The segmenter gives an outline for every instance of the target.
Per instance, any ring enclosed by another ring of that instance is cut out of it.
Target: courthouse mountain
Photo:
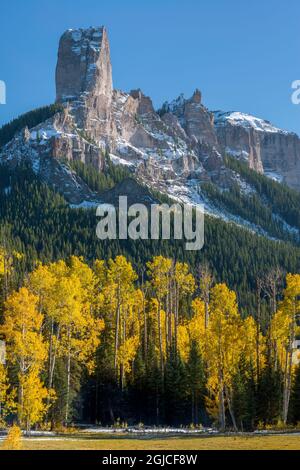
[[[56,105],[34,122],[32,113],[26,127],[23,118],[21,128],[12,123],[12,128],[4,128],[7,139],[0,138],[0,160],[14,168],[17,164],[27,162],[42,181],[52,185],[72,205],[89,205],[102,201],[102,192],[91,186],[84,176],[83,165],[89,170],[107,177],[111,166],[125,168],[126,178],[130,174],[141,186],[157,191],[181,202],[204,203],[206,211],[214,216],[245,226],[251,230],[271,238],[299,241],[299,222],[300,198],[296,191],[300,191],[300,138],[295,134],[277,128],[268,122],[240,112],[211,112],[203,105],[201,93],[197,88],[190,99],[185,99],[182,95],[170,103],[164,103],[160,110],[155,110],[151,100],[138,89],[128,92],[113,89],[112,71],[108,35],[104,27],[68,30],[60,38],[56,71]],[[259,184],[251,172],[247,172],[247,166],[258,174]],[[288,215],[280,206],[293,210]],[[121,188],[123,194],[127,191],[124,183]],[[274,204],[274,195],[281,204]],[[130,194],[131,182],[127,189]],[[17,131],[13,136],[12,129]]]

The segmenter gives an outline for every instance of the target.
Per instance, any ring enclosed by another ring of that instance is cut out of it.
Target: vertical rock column
[[[112,129],[111,114],[111,107],[113,86],[112,81],[112,70],[110,58],[110,51],[107,33],[104,27],[72,30],[66,31],[60,39],[56,72],[56,101],[63,103],[69,102],[76,125],[95,141],[108,139]]]

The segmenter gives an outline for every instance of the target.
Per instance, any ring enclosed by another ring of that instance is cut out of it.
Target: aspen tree
[[[285,425],[287,422],[292,384],[292,378],[294,369],[293,362],[293,346],[296,336],[300,331],[297,321],[300,313],[300,275],[288,274],[286,278],[286,287],[284,291],[284,299],[280,304],[278,310],[275,314],[270,325],[270,332],[271,338],[276,347],[276,353],[283,375],[283,395],[282,418]]]
[[[204,264],[199,266],[199,285],[201,297],[205,305],[205,328],[209,327],[208,326],[209,320],[209,311],[210,289],[211,289],[213,282],[213,277],[208,265]]]
[[[163,342],[162,327],[162,320],[161,316],[162,306],[163,303],[166,299],[168,293],[169,287],[169,275],[172,267],[172,263],[171,259],[165,258],[162,256],[154,257],[152,261],[147,263],[148,273],[150,277],[152,287],[156,295],[157,301],[157,318],[158,330],[159,342],[160,360],[160,364],[162,375],[164,371]],[[165,321],[165,325],[167,325],[167,321]]]
[[[8,298],[5,304],[4,323],[0,330],[5,335],[8,359],[10,363],[16,367],[18,384],[18,416],[20,424],[25,425],[29,429],[32,422],[31,418],[24,421],[24,416],[27,416],[25,411],[26,407],[40,407],[41,411],[39,417],[42,417],[42,410],[45,410],[43,400],[45,396],[41,393],[38,395],[32,395],[29,388],[26,385],[32,373],[38,378],[47,356],[47,348],[42,336],[43,315],[37,311],[37,306],[38,298],[28,291],[28,289],[23,287],[18,291],[11,294]],[[40,392],[44,389],[41,382],[40,388]]]
[[[0,427],[4,426],[6,417],[10,412],[14,412],[16,408],[15,404],[15,400],[16,390],[13,388],[11,388],[8,377],[7,372],[5,365],[0,363]]]
[[[175,348],[177,348],[177,332],[179,320],[179,311],[180,301],[185,297],[193,293],[195,289],[195,281],[193,275],[189,271],[189,266],[185,263],[177,262],[175,265],[174,275],[175,287],[175,344]]]
[[[238,312],[235,293],[229,290],[225,284],[218,284],[211,289],[210,314],[210,320],[208,330],[208,338],[205,350],[207,366],[208,366],[208,388],[218,404],[219,412],[219,421],[221,429],[225,429],[225,416],[226,402],[229,410],[234,428],[237,429],[232,406],[232,381],[237,371],[240,357],[242,339],[242,322]]]
[[[134,291],[134,281],[138,278],[132,267],[131,263],[127,261],[124,256],[119,256],[114,260],[109,260],[107,277],[108,283],[107,288],[110,292],[112,306],[114,311],[115,332],[114,351],[114,368],[117,375],[118,357],[118,351],[120,343],[120,332],[122,316],[127,307],[130,298]]]

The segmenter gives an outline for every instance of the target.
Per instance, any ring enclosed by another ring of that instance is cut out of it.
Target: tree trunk
[[[235,432],[239,431],[238,430],[236,423],[235,417],[234,414],[231,403],[230,395],[228,390],[226,386],[226,395],[228,406],[228,407],[232,422]]]
[[[116,325],[115,338],[115,342],[114,361],[114,365],[115,373],[117,370],[117,356],[119,341],[119,331],[120,313],[120,306],[118,301],[118,303],[116,315]]]
[[[144,326],[144,359],[146,362],[147,356],[147,352],[148,348],[147,341],[148,337],[147,339],[148,334],[147,327],[147,318],[145,304],[145,296],[143,291],[143,308]]]
[[[259,383],[260,373],[260,332],[261,310],[261,297],[262,283],[260,279],[257,279],[257,308],[256,329],[256,376],[257,384]]]
[[[70,340],[70,331],[68,334],[69,344],[69,348],[67,362],[67,389],[66,404],[65,421],[65,425],[68,426],[69,416],[69,409],[70,393],[70,389],[71,369],[71,359]]]
[[[176,285],[175,290],[175,350],[177,354],[178,336],[178,331],[179,313],[179,289],[178,285]]]
[[[219,369],[219,382],[220,386],[219,397],[219,420],[221,432],[225,430],[226,421],[225,414],[225,406],[224,391],[223,376],[222,371],[223,370]]]
[[[161,320],[161,304],[159,300],[158,305],[158,313],[157,311],[158,317],[158,329],[159,341],[160,359],[161,372],[163,376],[164,369],[163,352],[162,339]]]
[[[225,430],[225,408],[224,395],[224,391],[223,384],[221,384],[219,396],[219,418],[221,432]]]
[[[293,345],[295,338],[296,309],[295,300],[294,302],[293,316],[290,327],[290,333],[289,342],[286,353],[286,359],[285,368],[284,381],[283,404],[283,421],[285,425],[287,423],[289,407],[291,390],[292,380],[292,355]]]

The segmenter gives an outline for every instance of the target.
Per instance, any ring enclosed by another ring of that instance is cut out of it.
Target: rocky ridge
[[[210,112],[203,104],[201,93],[197,88],[190,99],[185,99],[182,95],[170,103],[165,103],[158,112],[154,108],[151,99],[143,94],[141,90],[134,90],[128,93],[113,89],[112,72],[109,43],[106,29],[102,27],[66,31],[60,39],[56,72],[56,100],[63,105],[63,111],[32,129],[25,128],[0,150],[0,160],[15,164],[26,159],[45,182],[55,185],[71,204],[79,204],[83,201],[94,201],[99,199],[65,162],[76,160],[92,165],[98,171],[105,171],[106,154],[115,165],[126,165],[135,174],[135,178],[144,185],[161,191],[180,201],[196,203],[205,202],[208,210],[214,212],[213,206],[206,201],[201,191],[201,183],[210,182],[225,190],[237,183],[244,191],[245,185],[239,176],[225,165],[224,159],[225,153],[247,161],[250,167],[300,190],[300,138],[296,135],[276,128],[266,121],[241,113]]]

